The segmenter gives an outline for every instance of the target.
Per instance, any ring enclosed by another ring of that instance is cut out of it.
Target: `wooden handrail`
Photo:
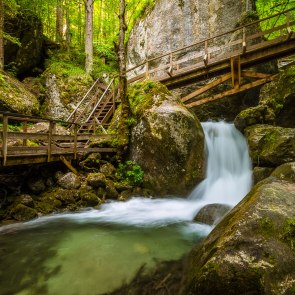
[[[279,13],[266,17],[238,27],[215,36],[208,38],[202,40],[188,45],[168,52],[150,59],[145,60],[141,63],[129,69],[127,69],[126,73],[130,72],[151,62],[181,51],[185,50],[194,46],[200,45],[202,44],[224,36],[228,34],[231,34],[235,32],[254,25],[275,17],[285,14],[291,11],[295,10],[295,7],[294,7]]]
[[[97,83],[99,82],[99,78],[98,78],[89,89],[82,99],[80,101],[76,107],[69,116],[66,121],[68,122],[77,111],[80,106],[85,100],[88,96],[89,94]]]

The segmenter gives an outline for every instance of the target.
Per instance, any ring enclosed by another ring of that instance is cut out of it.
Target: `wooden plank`
[[[216,95],[199,100],[186,105],[186,107],[191,108],[197,106],[213,101],[241,92],[264,84],[274,79],[277,75],[271,76],[273,77],[263,79],[243,85],[238,89],[232,89]]]
[[[78,152],[117,152],[117,149],[115,148],[78,148],[78,150],[77,148]]]
[[[2,140],[2,150],[3,162],[3,166],[6,166],[7,157],[8,143],[7,141],[8,137],[8,117],[7,115],[3,115],[3,119],[2,124],[3,122]]]
[[[243,70],[241,73],[241,77],[254,78],[259,79],[268,78],[272,76],[273,75],[262,73],[258,73],[253,71],[247,70]]]
[[[185,102],[201,94],[218,85],[230,79],[231,78],[231,74],[227,74],[217,79],[203,87],[197,90],[182,98],[181,99],[182,102]]]

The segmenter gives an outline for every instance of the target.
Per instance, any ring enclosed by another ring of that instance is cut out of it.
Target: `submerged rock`
[[[250,155],[254,163],[254,164],[266,166],[277,166],[287,162],[291,162],[295,160],[295,128],[288,128],[276,127],[268,125],[260,125],[254,125],[249,127],[245,129],[245,135],[247,139],[249,145]]]
[[[139,164],[144,172],[144,177],[143,186],[153,191],[158,195],[173,194],[184,195],[196,185],[204,176],[204,134],[201,126],[195,115],[188,110],[174,97],[170,93],[165,86],[155,82],[148,81],[134,85],[130,88],[128,93],[132,111],[135,116],[131,134],[130,154],[129,158],[133,161]]]
[[[295,254],[294,250],[295,240],[295,213],[294,209],[295,203],[295,184],[270,177],[256,185],[248,195],[220,222],[201,245],[193,250],[188,257],[187,264],[180,294],[186,295],[193,294],[255,294],[259,295],[264,294],[272,295],[283,294],[290,294],[294,291],[295,273]]]
[[[206,224],[211,225],[218,223],[222,218],[231,208],[231,206],[223,204],[219,204],[215,203],[217,204],[209,204],[200,209],[200,210],[194,218],[194,221],[197,222]]]

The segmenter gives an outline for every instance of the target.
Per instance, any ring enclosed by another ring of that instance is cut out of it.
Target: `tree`
[[[62,42],[63,38],[63,1],[61,0],[57,0],[56,11],[56,41],[58,42]]]
[[[86,14],[85,21],[85,71],[88,73],[92,72],[93,68],[93,8],[94,0],[86,0],[85,5],[85,10]]]
[[[119,72],[119,97],[121,101],[122,112],[121,113],[121,120],[119,128],[120,140],[121,144],[128,144],[129,140],[129,130],[127,120],[130,114],[130,107],[127,95],[127,88],[126,65],[126,51],[125,36],[127,29],[125,18],[125,13],[126,9],[125,0],[120,0],[119,26],[119,41],[118,50]]]
[[[0,0],[0,70],[3,70],[4,68],[4,4],[3,0]]]

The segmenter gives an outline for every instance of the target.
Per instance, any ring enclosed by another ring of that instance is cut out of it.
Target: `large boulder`
[[[23,84],[11,76],[5,73],[0,71],[0,110],[29,115],[34,115],[38,113],[39,109],[39,103],[36,97],[30,92],[25,88]]]
[[[295,160],[295,129],[293,128],[273,127],[275,126],[266,125],[260,124],[262,125],[255,125],[245,128],[245,135],[247,139],[249,145],[250,155],[254,164],[258,165],[271,166],[276,166],[280,165],[284,163],[291,162]]]
[[[4,27],[4,31],[14,38],[17,38],[20,44],[6,40],[4,45],[5,57],[4,64],[6,69],[14,73],[20,78],[40,73],[40,68],[42,68],[45,56],[43,45],[43,31],[42,22],[40,18],[29,10],[23,10],[16,13],[12,13],[7,9],[5,9]]]
[[[270,177],[256,185],[250,193],[219,223],[202,244],[191,252],[188,258],[183,281],[181,295],[200,294],[225,294],[229,295],[246,294],[261,295],[293,294],[295,285],[295,254],[294,250],[295,240],[295,183],[285,181],[274,177]]]
[[[201,126],[195,115],[185,108],[176,98],[172,96],[165,86],[155,82],[147,81],[145,82],[136,84],[129,89],[128,94],[135,122],[131,132],[130,159],[140,165],[144,172],[144,179],[143,183],[144,187],[152,190],[158,195],[172,194],[175,195],[184,195],[196,185],[204,176],[204,134]]]
[[[256,124],[275,124],[282,127],[295,127],[295,106],[294,102],[295,96],[295,66],[289,66],[287,69],[281,72],[276,80],[263,86],[260,93],[259,102],[257,106],[241,111],[235,119],[235,125],[242,133],[246,127]]]
[[[46,71],[42,75],[45,81],[46,88],[44,102],[41,110],[42,114],[58,119],[65,120],[75,108],[93,83],[93,79],[82,69],[78,66],[75,66],[70,60],[71,57],[61,55],[60,58],[66,60],[62,62],[59,62],[55,60],[51,60],[48,62]],[[59,56],[55,57],[59,58]]]

